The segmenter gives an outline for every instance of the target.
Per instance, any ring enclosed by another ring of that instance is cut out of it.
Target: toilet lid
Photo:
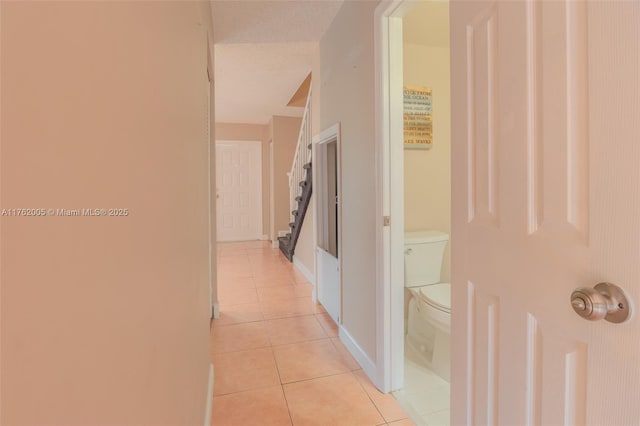
[[[420,293],[428,303],[446,310],[450,310],[451,304],[451,298],[450,283],[439,283],[437,284],[424,286],[420,288]]]

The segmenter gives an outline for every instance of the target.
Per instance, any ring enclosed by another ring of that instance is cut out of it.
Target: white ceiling
[[[342,0],[270,0],[256,1],[234,0],[212,0],[215,48],[215,90],[216,122],[267,124],[272,115],[302,116],[302,108],[285,106],[311,70],[314,49],[342,5]]]

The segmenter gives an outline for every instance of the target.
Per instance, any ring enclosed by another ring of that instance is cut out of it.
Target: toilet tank
[[[449,239],[449,235],[439,231],[425,231],[405,232],[405,254],[404,258],[405,280],[405,287],[413,287],[434,284],[440,282],[440,277],[444,250]]]

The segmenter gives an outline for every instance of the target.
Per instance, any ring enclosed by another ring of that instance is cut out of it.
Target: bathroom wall
[[[451,175],[450,158],[450,77],[448,35],[448,2],[425,2],[411,11],[403,20],[404,40],[404,84],[431,87],[433,95],[433,147],[429,150],[408,149],[404,151],[405,191],[405,231],[428,229],[435,229],[450,233],[451,216],[450,199]],[[443,261],[442,281],[448,282],[450,278],[450,242]]]

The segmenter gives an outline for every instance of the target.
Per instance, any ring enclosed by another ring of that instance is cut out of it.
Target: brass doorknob
[[[602,319],[614,323],[621,323],[627,320],[631,314],[631,310],[630,305],[622,289],[613,284],[604,282],[597,284],[594,288],[586,287],[581,287],[573,291],[571,295],[571,304],[574,311],[582,317],[588,320],[594,321]]]

